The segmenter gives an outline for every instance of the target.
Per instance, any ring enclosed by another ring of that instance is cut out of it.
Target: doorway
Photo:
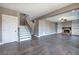
[[[16,41],[18,41],[18,17],[7,15],[3,14],[2,17],[2,43],[8,43]]]

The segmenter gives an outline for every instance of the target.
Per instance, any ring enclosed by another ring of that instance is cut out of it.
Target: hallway
[[[28,40],[17,43],[18,42],[8,43],[1,46],[0,47],[0,54],[3,55],[7,55],[5,54],[12,55],[78,55],[79,53],[79,42],[78,44],[79,40],[79,36],[72,36],[71,34],[71,36],[59,34],[53,34],[55,35],[43,36],[39,38],[33,37],[33,39],[32,40]]]

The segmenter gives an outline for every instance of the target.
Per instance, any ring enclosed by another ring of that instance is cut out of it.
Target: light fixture
[[[64,17],[62,17],[58,19],[62,22],[67,22],[67,19]]]

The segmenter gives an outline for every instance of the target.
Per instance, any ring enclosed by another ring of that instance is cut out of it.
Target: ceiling
[[[72,11],[61,14],[51,17],[44,19],[47,20],[55,22],[60,22],[62,17],[63,18],[67,19],[67,21],[78,20],[79,18],[79,10],[78,9],[76,10],[72,10]]]
[[[28,18],[32,20],[33,19],[39,17],[48,13],[56,10],[64,7],[68,5],[70,5],[70,3],[0,3],[0,6],[10,9],[18,11],[29,15]]]

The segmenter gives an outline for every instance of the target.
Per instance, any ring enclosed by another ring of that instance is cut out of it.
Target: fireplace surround
[[[71,27],[62,27],[62,33],[65,34],[69,34],[70,36],[71,32]]]

